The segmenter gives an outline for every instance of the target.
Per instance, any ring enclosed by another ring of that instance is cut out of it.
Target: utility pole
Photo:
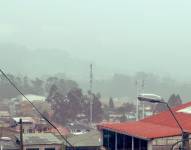
[[[20,150],[24,150],[23,147],[23,128],[22,119],[20,117]]]
[[[143,94],[144,91],[145,81],[143,80],[136,80],[135,84],[136,86],[136,91],[137,97],[140,93],[141,91]],[[136,105],[136,121],[140,120],[139,119],[139,101],[137,98]],[[141,101],[140,106],[142,106],[142,118],[144,118],[145,112],[145,105],[143,101],[142,103]]]
[[[143,100],[142,105],[142,117],[144,120],[145,114],[145,104]],[[145,82],[146,81],[142,80],[141,88],[141,92],[144,93],[144,90]]]
[[[93,97],[92,93],[93,81],[93,67],[91,63],[90,65],[90,85],[89,89],[90,93],[90,125],[92,125],[93,111]]]
[[[137,97],[136,102],[136,121],[140,120],[139,119],[139,101]],[[138,97],[139,92],[138,85],[138,81],[137,79],[135,83],[136,89],[136,94]]]

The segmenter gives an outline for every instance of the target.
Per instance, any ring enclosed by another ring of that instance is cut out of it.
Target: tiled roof
[[[142,120],[138,121],[123,123],[109,123],[98,125],[98,128],[102,129],[106,129],[118,132],[127,134],[133,136],[146,139],[150,139],[157,138],[173,136],[180,135],[181,131],[173,117],[169,111],[165,111],[153,116],[151,116]],[[191,102],[185,104],[183,104],[172,109],[176,117],[185,131],[191,133],[191,112],[187,113],[180,112],[180,110],[182,110],[186,108],[191,107]]]

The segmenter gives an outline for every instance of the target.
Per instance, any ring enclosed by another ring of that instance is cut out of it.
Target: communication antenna
[[[92,91],[93,83],[93,66],[94,65],[90,64],[90,88],[89,86],[90,90],[89,88],[90,94],[90,125],[92,125],[93,109],[93,95]]]
[[[94,65],[90,64],[90,92],[92,92],[93,80],[93,66]]]
[[[137,97],[136,102],[136,121],[140,120],[139,119],[139,101]],[[140,94],[139,93],[138,84],[138,80],[135,81],[136,91],[136,95]]]

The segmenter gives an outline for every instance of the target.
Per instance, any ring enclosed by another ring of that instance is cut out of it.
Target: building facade
[[[180,148],[181,142],[180,143],[182,132],[176,121],[173,117],[170,111],[165,111],[138,121],[134,121],[122,123],[104,123],[97,126],[100,131],[102,135],[102,144],[106,149],[111,150],[170,150],[173,145],[177,148]],[[175,116],[183,130],[187,135],[191,134],[191,102],[172,108],[172,110]],[[186,148],[189,150],[189,143]]]

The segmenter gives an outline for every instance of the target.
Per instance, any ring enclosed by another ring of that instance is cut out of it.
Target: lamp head
[[[161,100],[163,100],[160,96],[153,94],[143,94],[145,93],[138,95],[138,97],[137,97],[139,101],[142,101],[154,103],[162,103],[163,101]]]

